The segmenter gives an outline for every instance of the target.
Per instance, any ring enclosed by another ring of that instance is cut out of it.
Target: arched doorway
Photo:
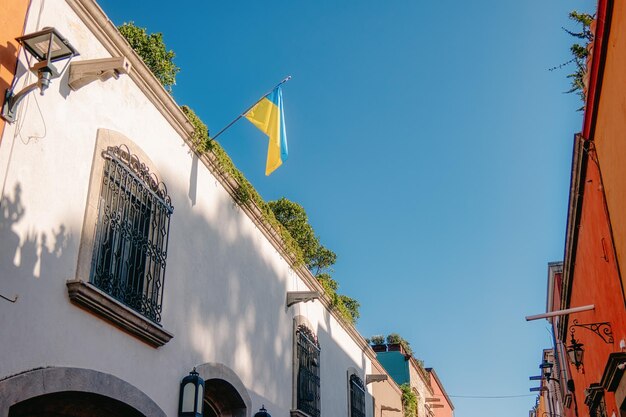
[[[0,380],[0,417],[34,417],[47,416],[54,417],[111,416],[134,417],[167,417],[162,409],[149,397],[138,388],[113,375],[82,368],[50,367],[31,370]]]
[[[210,379],[205,381],[205,391],[203,417],[246,417],[246,406],[241,396],[233,386],[228,382],[222,379]]]
[[[225,365],[220,363],[207,363],[197,366],[196,370],[205,382],[204,406],[203,417],[250,417],[251,409],[251,399],[244,384],[234,371]]]
[[[10,407],[8,417],[107,417],[111,416],[124,417],[147,417],[135,409],[117,400],[101,395],[92,393],[71,391],[59,392],[34,397],[23,401]]]

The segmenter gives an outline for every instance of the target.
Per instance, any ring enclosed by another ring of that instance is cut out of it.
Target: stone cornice
[[[128,75],[178,133],[188,141],[194,129],[189,121],[172,97],[164,88],[144,63],[142,59],[138,56],[96,2],[92,0],[65,0],[68,4],[113,57],[125,57],[130,62],[132,67]]]
[[[584,190],[584,180],[586,173],[588,154],[587,156],[588,143],[580,134],[576,134],[574,140],[574,147],[572,161],[572,168],[570,182],[570,188],[566,231],[565,248],[563,268],[563,283],[560,309],[566,309],[570,307],[571,287],[574,271],[576,256],[579,227],[582,213],[582,206]],[[563,316],[563,319],[559,321],[559,334],[561,340],[566,340],[567,336],[567,328],[568,316]]]
[[[194,128],[172,97],[164,88],[126,41],[103,11],[94,0],[66,0],[67,3],[112,56],[123,56],[127,58],[132,66],[129,76],[137,86],[149,99],[193,151],[194,147],[191,138]],[[278,231],[273,228],[264,218],[258,206],[250,201],[244,204],[238,204],[242,209],[289,264],[294,272],[302,279],[311,290],[318,291],[322,295],[319,300],[357,344],[370,360],[375,360],[375,354],[369,345],[352,324],[345,321],[333,307],[331,299],[324,292],[323,288],[316,279],[305,266],[297,265],[296,259],[283,242]],[[236,192],[239,186],[236,180],[221,168],[214,154],[208,152],[202,155],[196,154],[199,159],[221,184],[234,200],[238,201]]]

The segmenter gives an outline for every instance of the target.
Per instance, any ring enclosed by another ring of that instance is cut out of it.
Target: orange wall
[[[584,370],[577,371],[574,366],[570,366],[570,372],[576,388],[575,394],[580,416],[589,412],[584,402],[584,391],[591,383],[600,383],[609,353],[619,352],[619,340],[626,337],[626,321],[621,286],[611,243],[610,229],[604,206],[603,194],[597,165],[589,157],[586,175],[581,185],[584,195],[577,247],[577,252],[571,285],[571,307],[595,304],[596,309],[569,315],[568,326],[572,325],[575,318],[579,323],[610,322],[612,327],[614,343],[608,344],[590,330],[580,327],[575,329],[575,338],[584,345]],[[608,415],[615,411],[618,416],[620,411],[616,406],[613,393],[604,392]],[[568,346],[570,337],[568,333]]]
[[[442,408],[431,408],[434,413],[435,417],[453,417],[453,405],[449,402],[447,397],[444,393],[444,390],[439,380],[431,370],[431,386],[433,393],[434,398],[440,399],[440,402],[434,402],[429,404],[434,405],[442,405]]]
[[[16,63],[19,44],[15,41],[15,38],[22,35],[26,13],[29,4],[29,0],[2,0],[0,8],[0,101],[4,102],[5,93],[12,83],[16,67]],[[5,124],[4,120],[0,119],[0,140]]]
[[[626,206],[626,32],[626,3],[622,1],[614,1],[606,54],[605,67],[601,77],[602,83],[594,136],[599,158],[616,248],[622,276],[626,278],[626,216],[623,211]],[[626,290],[626,285],[622,285],[621,291]],[[594,56],[599,53],[594,50]]]

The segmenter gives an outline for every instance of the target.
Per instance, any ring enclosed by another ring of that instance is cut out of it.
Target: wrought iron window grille
[[[297,408],[312,417],[320,417],[320,368],[319,364],[320,352],[320,346],[313,332],[304,325],[299,325],[296,331],[298,368],[297,373]]]
[[[365,417],[365,390],[363,382],[357,375],[353,374],[350,377],[350,417]]]
[[[161,320],[162,302],[170,222],[173,207],[165,185],[124,145],[108,147],[101,155],[105,159],[101,185],[93,255],[90,282],[100,289],[134,310],[158,324]]]

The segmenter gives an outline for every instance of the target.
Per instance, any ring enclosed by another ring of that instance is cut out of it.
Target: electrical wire
[[[509,398],[530,397],[537,396],[537,394],[522,394],[520,395],[514,395],[492,396],[477,396],[455,395],[449,395],[449,397],[454,398],[461,398],[482,399],[504,399]]]

